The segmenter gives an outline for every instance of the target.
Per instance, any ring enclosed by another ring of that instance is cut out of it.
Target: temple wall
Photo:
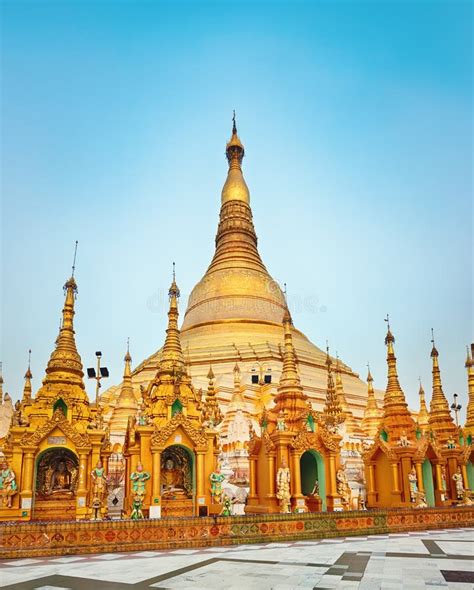
[[[434,529],[468,527],[474,526],[474,507],[454,508],[404,509],[325,513],[254,515],[241,517],[169,518],[163,519],[135,521],[130,520],[93,522],[89,521],[71,522],[19,523],[3,524],[0,528],[0,558],[5,558],[100,553],[105,549],[119,552],[168,549],[186,547],[219,546],[237,544],[338,537]]]

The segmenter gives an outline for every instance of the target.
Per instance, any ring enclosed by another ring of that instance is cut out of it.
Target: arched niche
[[[422,465],[423,485],[425,492],[426,501],[429,506],[435,506],[435,494],[434,487],[433,472],[432,465],[429,459],[425,459]]]
[[[303,495],[310,496],[315,486],[315,482],[318,481],[319,485],[319,493],[322,503],[322,510],[326,511],[327,507],[326,502],[326,492],[325,469],[324,461],[320,453],[311,449],[302,454],[300,460],[301,488]]]

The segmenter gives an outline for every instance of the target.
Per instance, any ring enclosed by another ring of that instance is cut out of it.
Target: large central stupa
[[[245,152],[244,147],[239,138],[234,120],[232,136],[226,147],[226,153],[229,166],[227,177],[222,190],[220,217],[217,232],[215,254],[205,274],[191,292],[181,329],[181,340],[188,371],[195,385],[206,390],[208,382],[207,376],[211,362],[215,378],[215,386],[224,412],[234,390],[234,367],[239,366],[247,409],[252,415],[261,411],[263,405],[268,405],[275,394],[280,375],[282,363],[283,328],[282,323],[286,305],[285,296],[277,282],[270,275],[260,257],[250,204],[250,194],[242,173],[242,162]],[[327,387],[326,355],[299,330],[293,326],[293,339],[303,387],[317,411],[323,408]],[[362,417],[367,398],[367,385],[344,363],[338,361],[338,370],[341,378],[348,409],[357,417]],[[140,386],[148,384],[156,374],[160,353],[160,349],[135,368],[132,377],[136,397],[140,398]],[[111,411],[116,404],[119,387],[112,387],[101,397]]]

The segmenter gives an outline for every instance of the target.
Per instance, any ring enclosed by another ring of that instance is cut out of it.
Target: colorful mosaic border
[[[68,555],[95,553],[152,550],[254,543],[290,540],[298,540],[401,532],[474,526],[474,507],[454,508],[408,509],[371,511],[292,514],[253,515],[236,517],[172,518],[138,521],[129,520],[93,522],[85,521],[69,522],[5,523],[0,525],[0,558]]]

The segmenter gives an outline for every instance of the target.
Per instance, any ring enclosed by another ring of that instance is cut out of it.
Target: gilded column
[[[398,463],[394,462],[390,464],[391,466],[393,488],[393,493],[400,493],[400,485],[399,478]]]
[[[249,460],[249,481],[250,483],[249,498],[257,498],[256,472],[256,458],[250,457]]]
[[[301,486],[301,476],[299,462],[299,454],[295,452],[291,452],[292,465],[292,469],[293,491],[293,497],[302,497]]]
[[[466,464],[461,464],[463,465],[460,465],[463,478],[463,483],[464,489],[469,489],[469,484],[467,472],[467,468]]]
[[[160,494],[161,468],[161,451],[153,451],[152,454],[152,497],[153,495],[152,503],[155,503],[155,500],[159,498]]]
[[[275,456],[269,454],[268,459],[268,478],[269,476],[268,485],[268,497],[274,498],[275,494],[275,480],[276,476],[275,471]]]
[[[375,468],[373,464],[368,465],[368,493],[372,493],[371,494],[375,493]]]
[[[79,453],[79,467],[78,482],[78,486],[77,495],[85,495],[87,492],[87,465],[88,453]]]
[[[204,461],[204,452],[197,452],[197,470],[196,468],[197,476],[197,497],[201,497],[205,496],[205,484]]]
[[[334,495],[332,496],[336,495],[337,490],[336,475],[336,459],[335,455],[331,454],[330,456],[329,454],[329,472],[330,476],[329,481],[330,484],[329,489],[329,494]]]
[[[32,495],[33,491],[33,482],[34,452],[26,452],[24,456],[23,462],[24,466],[24,474],[22,479],[23,484],[22,495]]]

